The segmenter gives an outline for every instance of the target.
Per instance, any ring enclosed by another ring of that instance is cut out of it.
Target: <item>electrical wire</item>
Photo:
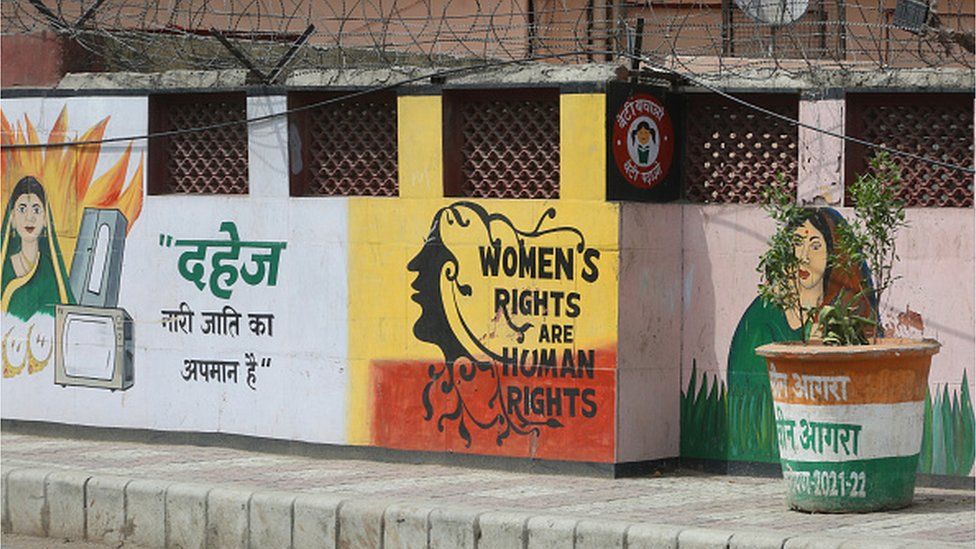
[[[366,88],[317,102],[261,116],[218,123],[211,125],[158,132],[141,135],[52,143],[0,144],[0,150],[21,149],[55,148],[135,141],[169,137],[177,135],[196,133],[237,126],[257,123],[308,110],[312,110],[328,105],[375,93],[391,90],[421,81],[439,78],[466,72],[474,72],[535,61],[581,55],[582,51],[576,51],[533,56],[524,59],[496,61],[474,65],[444,69],[419,76],[407,78],[393,83]]]
[[[958,165],[913,153],[892,148],[845,134],[835,132],[805,123],[744,100],[708,84],[698,77],[671,71],[687,79],[694,84],[731,101],[771,117],[776,118],[796,126],[814,131],[825,135],[854,143],[894,155],[901,156],[954,170],[961,171],[972,174],[976,173],[974,168]],[[624,54],[625,57],[636,59],[658,70],[670,70],[654,63],[647,57]],[[678,57],[674,59],[690,73],[694,75]]]
[[[796,126],[891,154],[970,174],[976,173],[973,168],[954,164],[917,154],[896,149],[808,124],[744,100],[707,83],[676,56],[675,60],[686,70],[682,72],[653,62],[649,57],[619,52],[606,52],[587,50],[537,55],[521,59],[495,61],[474,65],[439,70],[419,76],[407,78],[393,83],[367,88],[321,101],[261,116],[197,127],[165,131],[142,135],[53,143],[0,144],[0,150],[54,148],[146,140],[207,131],[262,122],[379,92],[391,90],[421,81],[446,77],[460,73],[477,72],[537,61],[590,54],[597,55],[611,54],[632,60],[637,60],[652,68],[683,78],[700,87],[745,107]]]

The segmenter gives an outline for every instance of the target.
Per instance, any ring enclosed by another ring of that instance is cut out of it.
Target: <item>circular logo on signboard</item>
[[[658,99],[646,94],[635,94],[623,103],[616,116],[613,127],[613,153],[618,170],[627,182],[637,188],[651,189],[666,178],[672,161],[674,148],[674,133],[669,115]]]

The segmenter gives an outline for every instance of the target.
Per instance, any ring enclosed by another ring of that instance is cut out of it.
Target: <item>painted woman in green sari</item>
[[[757,297],[741,317],[730,345],[727,374],[728,390],[728,457],[732,459],[770,462],[778,460],[775,425],[767,368],[764,359],[754,354],[757,347],[768,343],[803,339],[804,331],[810,336],[810,323],[801,321],[800,308],[785,311]],[[837,267],[834,244],[839,237],[838,228],[847,223],[837,211],[827,208],[812,210],[803,222],[794,227],[797,240],[795,251],[801,263],[797,276],[800,298],[799,306],[805,311],[837,300],[842,291],[846,301],[872,285],[870,274],[863,263],[854,271]],[[866,295],[858,304],[859,315],[877,320],[877,305]]]
[[[53,316],[55,304],[74,303],[58,243],[52,216],[43,187],[36,178],[28,176],[21,179],[14,188],[4,213],[2,229],[2,302],[1,311],[26,322],[37,313]]]

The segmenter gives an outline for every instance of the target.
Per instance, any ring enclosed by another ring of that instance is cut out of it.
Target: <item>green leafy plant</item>
[[[902,180],[900,170],[887,153],[882,151],[870,159],[871,170],[857,178],[848,188],[849,195],[854,202],[854,218],[839,228],[840,236],[838,246],[839,253],[833,260],[849,269],[865,261],[874,278],[873,287],[867,289],[875,306],[880,309],[883,295],[897,279],[893,274],[893,266],[899,259],[896,250],[896,234],[900,229],[908,226],[904,204],[897,197]],[[841,338],[841,344],[866,344],[868,330],[876,338],[877,334],[872,325],[863,325],[857,342]]]
[[[797,237],[794,230],[808,215],[808,211],[796,204],[782,174],[777,177],[777,182],[764,191],[763,210],[775,221],[776,229],[771,238],[766,252],[761,255],[757,269],[761,276],[759,287],[759,294],[766,302],[779,308],[784,311],[795,310],[799,312],[801,325],[806,326],[809,316],[800,305],[800,289],[797,274],[801,266],[801,259],[796,255]],[[807,330],[803,330],[805,342]]]
[[[796,274],[803,264],[796,252],[799,242],[795,230],[809,215],[809,210],[797,205],[781,177],[769,188],[764,197],[764,209],[777,225],[757,268],[761,275],[759,294],[765,301],[786,311],[795,311],[799,316],[804,342],[808,340],[808,328],[815,326],[821,340],[828,345],[865,345],[878,333],[876,321],[863,315],[857,304],[866,296],[875,307],[880,307],[882,295],[897,278],[893,274],[893,266],[899,259],[895,249],[895,240],[898,230],[907,226],[904,204],[897,198],[901,178],[900,170],[887,153],[880,152],[870,160],[871,169],[857,178],[847,189],[854,203],[854,218],[837,226],[838,240],[828,261],[848,271],[857,271],[863,263],[874,276],[874,284],[849,298],[842,291],[834,302],[810,307],[801,307],[799,283]]]
[[[825,304],[818,309],[816,321],[823,343],[827,345],[863,345],[868,343],[866,332],[869,328],[874,327],[875,323],[872,319],[859,315],[857,305],[866,290],[847,300],[842,290],[834,304]]]

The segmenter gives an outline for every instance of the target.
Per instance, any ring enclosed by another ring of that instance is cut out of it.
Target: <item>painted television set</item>
[[[130,388],[134,382],[133,355],[133,329],[131,316],[123,309],[109,309],[70,305],[60,305],[56,307],[55,330],[55,384],[63,386],[76,386],[123,390]]]

